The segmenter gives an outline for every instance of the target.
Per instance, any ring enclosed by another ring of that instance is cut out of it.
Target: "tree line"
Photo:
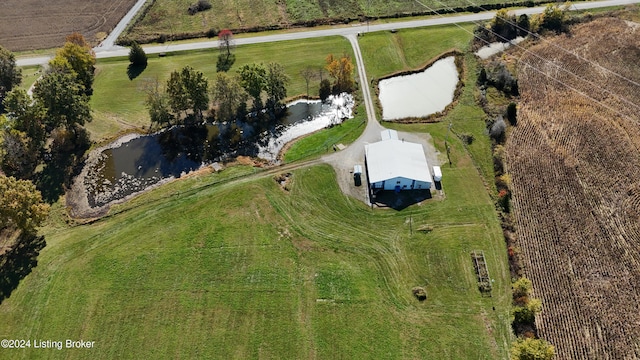
[[[265,64],[261,63],[244,64],[234,73],[227,72],[235,60],[231,32],[225,32],[225,36],[221,37],[216,76],[210,83],[204,73],[189,66],[173,71],[164,85],[156,79],[147,80],[145,102],[152,123],[161,126],[201,123],[207,119],[220,122],[247,121],[251,123],[273,123],[285,114],[287,108],[283,102],[287,96],[287,86],[290,82],[290,77],[281,64],[273,62]],[[312,80],[320,80],[319,97],[324,101],[331,94],[354,91],[355,85],[353,78],[354,66],[350,56],[345,54],[340,57],[329,54],[324,68],[307,67],[299,73],[305,80],[307,87],[307,97],[309,97],[309,85]],[[146,56],[140,46],[134,43],[131,48],[129,57],[132,65],[146,65]],[[328,78],[322,78],[326,71]],[[209,116],[205,119],[207,111]],[[221,67],[221,63],[227,64]]]
[[[74,169],[79,163],[85,151],[89,146],[89,137],[82,125],[92,120],[92,116],[89,101],[93,91],[94,72],[96,59],[91,47],[81,34],[75,33],[66,38],[64,46],[57,50],[55,57],[49,62],[48,67],[34,85],[32,97],[24,89],[18,88],[21,82],[21,70],[16,66],[15,57],[12,53],[0,47],[0,113],[0,168],[4,174],[21,179],[33,180],[44,193],[48,200],[55,201],[62,192],[64,185],[70,181]]]

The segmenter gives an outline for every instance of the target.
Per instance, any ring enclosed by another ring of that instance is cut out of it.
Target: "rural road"
[[[107,50],[113,50],[115,46],[115,42],[135,16],[145,4],[147,0],[138,0],[134,5],[120,21],[107,37],[101,44],[94,49],[94,51],[99,52]]]
[[[482,12],[482,13],[453,16],[444,16],[433,18],[372,25],[360,24],[360,25],[333,27],[328,29],[303,31],[279,34],[240,38],[236,38],[236,44],[240,45],[303,39],[332,36],[343,36],[356,35],[360,33],[440,25],[488,20],[494,17],[495,12]],[[117,38],[116,31],[122,31],[130,19],[125,21],[133,11],[130,11],[116,27],[102,45],[95,48],[97,58],[104,58],[128,56],[129,49],[113,46],[113,41]],[[145,52],[149,54],[165,52],[172,52],[212,48],[218,47],[217,41],[208,40],[199,42],[169,45],[156,45],[144,47]],[[640,0],[605,0],[607,1],[584,2],[573,4],[570,10],[579,10],[604,7],[617,6],[640,3]],[[27,66],[43,64],[49,61],[50,57],[17,58],[17,66]],[[545,7],[534,7],[515,10],[515,15],[526,14],[533,14],[542,12]],[[135,7],[144,3],[144,0],[139,0]]]

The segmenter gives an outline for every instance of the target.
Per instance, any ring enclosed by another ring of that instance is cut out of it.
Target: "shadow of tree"
[[[54,139],[51,151],[47,156],[43,170],[35,176],[34,181],[37,188],[41,193],[44,201],[50,204],[56,202],[64,192],[66,188],[70,187],[73,177],[78,174],[81,169],[83,155],[90,146],[90,141],[88,132],[83,127],[77,127],[72,131],[68,132],[66,136]]]
[[[232,67],[235,62],[235,56],[236,55],[232,54],[227,55],[227,54],[223,53],[219,54],[216,66],[217,72],[226,72]]]
[[[22,233],[16,242],[10,250],[0,256],[0,304],[11,295],[12,291],[16,289],[20,281],[28,275],[37,264],[37,258],[40,251],[45,247],[46,243],[44,237],[29,233]]]
[[[146,68],[148,64],[138,65],[130,64],[127,68],[127,75],[130,80],[132,80],[139,76]]]

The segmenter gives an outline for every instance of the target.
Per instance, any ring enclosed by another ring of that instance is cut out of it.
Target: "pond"
[[[335,97],[331,97],[324,103],[312,100],[299,100],[287,105],[287,115],[274,124],[268,126],[239,121],[234,123],[206,124],[191,126],[176,126],[151,135],[128,135],[119,139],[115,142],[92,152],[82,172],[84,188],[89,206],[93,208],[102,206],[121,199],[172,178],[176,178],[214,162],[226,160],[241,155],[256,156],[273,163],[277,162],[279,153],[286,143],[300,136],[340,123],[346,118],[351,118],[354,102],[353,97],[347,93]]]
[[[393,120],[416,117],[424,117],[444,110],[453,100],[459,78],[454,55],[439,60],[422,72],[412,74],[393,77],[381,80],[378,85],[379,89],[379,98],[383,111],[383,120]]]

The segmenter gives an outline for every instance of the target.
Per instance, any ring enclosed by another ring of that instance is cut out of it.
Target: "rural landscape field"
[[[82,32],[89,42],[97,44],[120,20],[134,4],[136,0],[92,1],[74,1],[10,0],[3,0],[0,4],[0,45],[13,51],[48,49],[63,45],[66,36],[74,32]]]
[[[507,146],[509,172],[513,181],[513,199],[517,223],[518,243],[524,263],[524,271],[532,280],[536,295],[543,299],[544,309],[537,321],[539,333],[557,347],[557,359],[630,359],[640,357],[640,315],[638,308],[640,281],[640,191],[638,172],[640,168],[639,94],[640,70],[638,66],[640,25],[615,18],[609,18],[574,27],[571,37],[561,36],[543,41],[523,55],[518,64],[521,95],[518,124],[510,134]]]
[[[244,32],[271,29],[283,29],[298,27],[365,21],[366,18],[394,18],[415,15],[433,15],[433,12],[449,12],[456,8],[461,9],[477,7],[490,8],[499,4],[511,4],[520,2],[496,0],[471,1],[457,0],[444,2],[436,0],[414,1],[386,0],[348,0],[344,1],[330,0],[313,1],[309,0],[272,0],[258,1],[244,0],[230,1],[222,0],[210,1],[212,9],[189,15],[187,10],[194,2],[190,0],[155,0],[145,13],[133,25],[129,34],[124,37],[128,41],[135,40],[143,42],[158,38],[162,35],[168,38],[203,37],[212,30],[214,32],[227,28],[231,29],[235,32]],[[539,0],[527,2],[528,5],[543,3]]]

